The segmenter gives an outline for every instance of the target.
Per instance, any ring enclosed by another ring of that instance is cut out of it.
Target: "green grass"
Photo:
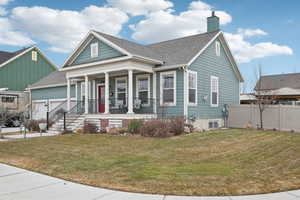
[[[6,163],[68,180],[96,186],[127,191],[151,193],[183,195],[230,195],[263,193],[300,188],[300,134],[266,131],[234,130],[226,130],[192,134],[183,136],[162,139],[133,136],[87,135],[69,135],[50,137],[44,137],[18,141],[0,143],[0,162]]]

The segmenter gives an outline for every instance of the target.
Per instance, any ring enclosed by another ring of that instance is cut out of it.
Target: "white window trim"
[[[37,51],[33,50],[32,53],[32,61],[37,61]]]
[[[98,51],[99,47],[98,46],[98,42],[95,42],[90,45],[91,58],[93,58],[98,57],[99,53]],[[95,47],[96,52],[93,52],[93,50]]]
[[[176,71],[168,71],[164,72],[161,72],[160,75],[160,105],[163,106],[176,106],[176,98],[177,86],[176,75]],[[163,76],[166,75],[170,75],[171,73],[174,77],[174,86],[173,101],[174,99],[173,103],[163,103]]]
[[[221,52],[220,43],[219,41],[216,41],[215,45],[216,55],[219,56],[220,56],[220,50]]]
[[[117,83],[118,80],[125,80],[125,86],[126,84],[125,93],[125,100],[128,96],[128,81],[126,75],[125,77],[121,77],[115,78],[115,101],[119,100],[118,99],[118,96]],[[128,103],[128,98],[126,101],[126,106]]]
[[[136,75],[136,97],[139,98],[139,79],[143,79],[147,78],[148,82],[148,91],[147,89],[148,97],[148,103],[146,104],[141,104],[144,106],[150,106],[150,88],[151,90],[150,85],[150,75],[148,74],[143,74],[141,75]]]
[[[219,78],[215,76],[211,76],[210,79],[210,99],[211,107],[218,107],[219,105]],[[213,104],[212,101],[212,85],[213,79],[217,80],[217,87],[218,85],[217,90],[217,104]]]
[[[197,106],[198,102],[198,78],[197,73],[198,72],[189,70],[187,71],[188,73],[187,82],[188,88],[187,86],[187,91],[188,105],[191,106]],[[197,75],[196,76],[196,87],[192,89],[195,89],[196,90],[195,95],[195,103],[193,102],[189,102],[189,88],[190,90],[189,81],[189,73]]]

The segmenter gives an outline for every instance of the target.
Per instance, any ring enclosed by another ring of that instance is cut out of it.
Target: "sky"
[[[223,31],[245,80],[244,87],[246,92],[250,92],[256,81],[257,68],[260,64],[263,75],[300,72],[299,56],[300,52],[300,14],[299,10],[300,0],[290,0],[286,1],[278,0],[156,0],[74,0],[70,1],[62,0],[0,0],[0,51],[14,51],[34,44],[40,48],[52,61],[60,67],[76,46],[91,29],[100,31],[142,44],[147,44],[206,32],[206,17],[210,16],[212,10],[216,11],[216,15],[220,17],[221,30]]]

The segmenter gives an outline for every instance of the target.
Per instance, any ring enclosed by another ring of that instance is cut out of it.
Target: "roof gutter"
[[[175,65],[165,66],[153,68],[154,71],[162,71],[174,69],[181,68],[185,69],[187,66],[187,64],[181,64],[179,65]]]

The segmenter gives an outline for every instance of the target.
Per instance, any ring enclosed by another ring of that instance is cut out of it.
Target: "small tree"
[[[259,110],[260,126],[260,127],[258,128],[263,129],[264,126],[263,121],[263,113],[269,105],[273,104],[275,97],[270,90],[264,90],[262,83],[262,68],[259,64],[256,75],[257,81],[255,88],[256,103],[258,106]]]

